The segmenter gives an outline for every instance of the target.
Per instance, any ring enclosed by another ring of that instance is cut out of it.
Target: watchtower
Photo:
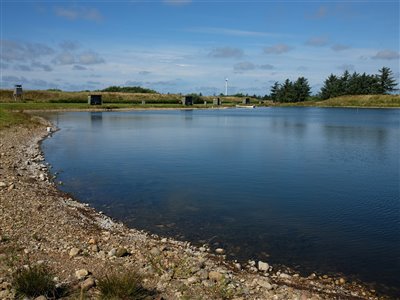
[[[23,92],[22,85],[15,85],[14,91],[13,94],[14,99],[16,102],[18,98],[21,99],[23,99]]]

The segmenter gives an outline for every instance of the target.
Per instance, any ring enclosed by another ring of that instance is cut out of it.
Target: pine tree
[[[326,99],[339,96],[341,93],[340,83],[340,79],[335,75],[331,74],[325,81],[320,93],[320,98],[325,99]]]
[[[271,86],[270,98],[271,98],[273,102],[275,102],[279,101],[278,97],[280,92],[280,88],[281,88],[279,83],[277,82],[276,81],[272,87]]]
[[[301,102],[306,100],[306,98],[310,96],[310,93],[311,89],[306,78],[303,77],[299,77],[293,85],[294,93],[294,97],[296,98],[292,99],[296,102]]]
[[[377,76],[379,88],[379,93],[382,94],[387,94],[391,92],[396,90],[395,88],[398,84],[394,78],[391,69],[387,67],[382,67],[382,68]]]

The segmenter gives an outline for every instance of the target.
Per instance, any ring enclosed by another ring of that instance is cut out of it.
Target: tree
[[[377,80],[379,88],[379,90],[378,90],[380,94],[387,94],[391,92],[396,90],[395,88],[398,84],[394,78],[391,69],[387,67],[382,67],[382,68],[377,76]]]
[[[295,96],[293,85],[293,83],[288,79],[286,79],[281,88],[281,92],[278,97],[278,100],[281,102],[291,102],[294,100]]]
[[[324,84],[320,92],[320,96],[322,99],[326,99],[339,96],[341,94],[340,79],[335,75],[331,74],[324,82]]]
[[[276,81],[272,87],[271,86],[270,97],[273,102],[277,102],[278,101],[278,97],[280,90],[280,84]]]
[[[306,78],[302,77],[299,77],[293,85],[294,95],[294,101],[297,102],[301,102],[306,100],[306,98],[310,96],[310,93],[311,89]]]

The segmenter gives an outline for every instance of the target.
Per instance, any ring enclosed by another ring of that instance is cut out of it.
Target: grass
[[[296,103],[283,103],[277,105],[286,106],[306,106],[329,107],[353,107],[390,108],[400,108],[400,95],[350,95],[348,96],[342,96],[329,99],[321,101],[320,100],[312,101],[308,101]]]
[[[13,112],[6,109],[0,108],[0,129],[7,127],[8,127],[19,124],[28,124],[30,121],[30,116],[24,113],[20,112]]]
[[[142,286],[142,277],[134,271],[125,271],[122,273],[117,273],[115,272],[105,276],[98,281],[97,287],[100,293],[100,299],[115,300],[119,299],[128,300],[137,300],[144,299],[149,296],[153,296],[155,293],[147,289]]]
[[[43,265],[37,265],[33,266],[29,266],[28,268],[21,268],[17,269],[13,275],[13,286],[16,292],[17,298],[30,297],[37,297],[42,295],[48,298],[55,298],[57,293],[55,282],[53,280],[53,275],[49,268]]]

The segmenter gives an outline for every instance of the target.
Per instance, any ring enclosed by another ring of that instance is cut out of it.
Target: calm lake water
[[[305,274],[315,271],[326,273],[336,272],[395,288],[400,286],[400,175],[400,109],[257,108],[253,110],[245,109],[112,112],[80,112],[52,113],[47,115],[61,130],[42,143],[46,159],[53,167],[53,172],[59,172],[58,179],[65,183],[59,188],[71,193],[79,199],[133,227],[168,236],[192,241],[196,244],[208,243],[213,247],[224,247],[229,257],[244,260],[252,258],[289,266]]]

